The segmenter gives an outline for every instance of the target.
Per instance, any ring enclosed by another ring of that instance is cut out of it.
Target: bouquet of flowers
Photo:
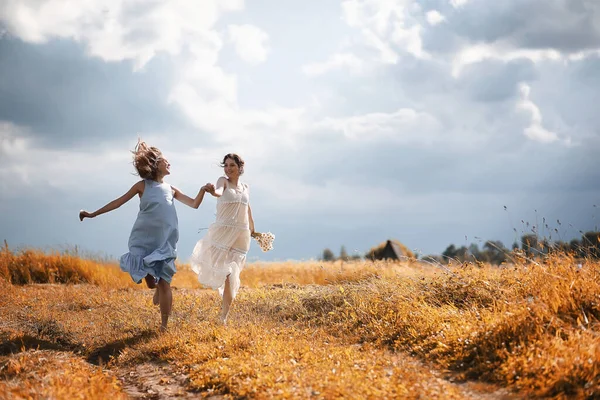
[[[269,250],[273,249],[273,244],[275,237],[275,235],[270,232],[264,233],[257,232],[253,232],[251,235],[257,242],[263,252],[269,251]]]

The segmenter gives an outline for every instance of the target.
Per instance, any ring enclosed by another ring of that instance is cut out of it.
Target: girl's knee
[[[164,279],[160,279],[158,283],[158,287],[164,290],[169,289],[170,289],[170,283]]]
[[[147,285],[147,287],[152,289],[157,287],[155,278],[151,275],[148,275],[144,278]]]

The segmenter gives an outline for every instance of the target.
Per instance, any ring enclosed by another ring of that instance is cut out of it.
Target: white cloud
[[[405,28],[404,23],[400,22],[396,22],[394,26],[394,30],[391,36],[391,39],[394,44],[401,47],[408,53],[420,59],[427,59],[431,57],[427,52],[423,50],[423,45],[421,37],[421,33],[422,29],[421,25],[417,24],[412,25],[410,28]]]
[[[367,142],[377,140],[389,141],[393,142],[430,144],[438,137],[440,125],[435,117],[425,112],[421,112],[408,108],[403,108],[391,113],[378,112],[342,118],[325,118],[314,126],[327,129],[342,133],[346,139]]]
[[[446,19],[439,11],[435,10],[431,10],[426,13],[426,19],[429,24],[433,26],[437,25],[442,22],[446,20]]]
[[[571,61],[576,62],[591,56],[600,55],[600,50],[595,50],[583,51],[570,54],[564,54],[557,50],[551,49],[538,50],[536,49],[516,49],[500,44],[489,45],[487,44],[474,45],[466,46],[455,55],[452,64],[452,76],[456,78],[459,77],[463,69],[468,65],[491,59],[500,60],[506,62],[518,59],[527,59],[537,63],[543,61],[563,62],[564,63]]]
[[[197,86],[184,82],[176,86],[171,95],[171,101],[179,105],[185,114],[194,125],[203,132],[207,132],[217,142],[222,144],[233,143],[239,148],[257,155],[264,154],[278,145],[283,146],[293,146],[298,135],[305,131],[308,121],[305,117],[305,108],[287,108],[274,106],[263,109],[241,109],[235,98],[234,82],[229,82],[232,86],[229,99],[224,95],[215,100],[206,100],[197,90]],[[227,82],[228,77],[215,75],[215,79]],[[217,90],[220,85],[216,85]]]
[[[256,26],[247,24],[243,25],[229,25],[228,30],[229,38],[232,42],[239,57],[243,60],[250,64],[258,64],[264,62],[266,59],[269,51],[268,44],[269,39],[268,34]]]
[[[358,73],[363,70],[364,63],[362,60],[352,53],[336,53],[331,55],[327,61],[319,63],[313,63],[307,64],[302,67],[302,71],[309,76],[313,76],[322,75],[335,70],[347,68],[354,73]]]
[[[398,55],[396,50],[410,54],[418,58],[426,58],[430,56],[422,48],[421,27],[416,18],[413,17],[413,13],[420,14],[420,8],[414,0],[347,0],[342,3],[343,19],[350,27],[359,29],[363,36],[365,44],[380,52],[380,61],[384,63],[397,63]]]
[[[30,174],[28,168],[19,161],[23,158],[28,156],[28,148],[32,140],[27,137],[27,130],[12,123],[0,120],[0,198],[17,196],[19,191],[18,186],[19,181],[30,185]]]
[[[39,147],[26,128],[0,121],[0,185],[3,195],[10,196],[19,192],[19,185],[32,186],[43,184],[67,190],[74,190],[89,182],[90,177],[94,176],[94,185],[102,187],[113,187],[115,182],[130,182],[130,176],[124,168],[131,168],[131,154],[123,150],[116,151],[104,148],[98,148],[88,153],[58,149],[51,149]],[[11,182],[12,189],[8,190],[8,182]]]
[[[362,34],[366,45],[371,47],[379,52],[379,62],[385,64],[396,64],[398,60],[398,54],[386,40],[384,40],[378,36],[372,31],[368,29],[362,29]]]
[[[466,5],[467,4],[469,0],[450,0],[450,4],[455,8],[459,8]]]
[[[528,59],[534,62],[538,62],[544,60],[559,61],[564,59],[559,51],[551,49],[542,50],[526,49],[515,49],[507,45],[499,44],[487,45],[489,44],[480,44],[478,45],[470,45],[465,47],[456,54],[452,63],[452,76],[456,78],[459,77],[464,67],[470,64],[477,63],[487,59],[495,59],[505,61],[505,62],[517,59]]]
[[[177,77],[169,98],[173,102],[177,103],[183,108],[190,106],[195,107],[194,103],[188,103],[192,97],[196,97],[198,101],[205,103],[219,103],[227,104],[233,107],[237,102],[237,85],[235,76],[224,72],[223,70],[202,60],[195,58],[184,63],[178,70],[176,74]],[[195,110],[190,110],[190,116],[193,121],[193,115],[201,111],[197,109]],[[184,97],[179,98],[180,95]]]
[[[48,0],[23,2],[16,0],[7,0],[0,7],[0,18],[5,24],[9,32],[27,42],[43,43],[53,38],[70,38],[86,44],[90,54],[107,61],[133,60],[136,68],[141,68],[159,52],[177,54],[189,43],[194,43],[212,29],[222,12],[238,10],[243,7],[243,1],[232,1],[224,2],[213,0],[199,2],[192,0],[159,0],[149,4],[143,1],[111,0],[104,1]]]
[[[29,139],[25,138],[26,129],[17,126],[10,122],[0,121],[0,155],[2,156],[0,159],[0,165],[9,158],[25,152],[28,145]]]
[[[237,76],[226,72],[218,65],[219,55],[224,41],[214,26],[224,12],[240,10],[243,6],[243,0],[208,0],[200,2],[193,0],[158,0],[150,3],[139,0],[78,1],[70,0],[42,0],[35,2],[7,1],[0,6],[0,21],[5,23],[9,32],[25,41],[41,43],[53,38],[68,38],[84,43],[90,55],[111,62],[127,60],[132,61],[137,72],[159,53],[169,54],[173,63],[173,83],[167,101],[180,107],[193,125],[223,140],[229,137],[243,137],[244,127],[250,117],[239,110]],[[256,26],[248,25],[230,25],[226,33],[241,58],[248,63],[258,63],[265,60],[268,52],[268,35]]]
[[[562,10],[562,1],[544,6],[542,1],[534,1],[530,9],[539,8],[539,12],[531,16],[532,24],[526,24],[517,17],[527,11],[518,1],[507,1],[506,5],[480,6],[467,0],[450,0],[449,5],[454,9],[446,16],[437,10],[423,11],[416,0],[347,0],[342,3],[342,20],[361,35],[362,43],[355,43],[354,52],[366,62],[376,61],[363,52],[365,45],[379,54],[377,62],[385,64],[398,64],[405,54],[410,54],[417,58],[451,64],[452,75],[457,79],[465,66],[488,59],[498,59],[506,62],[518,59],[529,59],[536,63],[548,61],[559,62],[579,61],[600,54],[600,50],[594,37],[600,33],[591,23],[581,27],[584,15],[574,9]],[[560,23],[552,24],[547,22],[567,12],[566,26],[559,29]],[[591,5],[585,18],[595,19],[599,15]],[[494,26],[500,23],[490,18],[498,14],[499,21],[508,26],[501,29]],[[433,28],[445,21],[444,27]],[[441,12],[448,9],[439,4]],[[422,25],[423,18],[428,24]]]
[[[529,114],[531,123],[524,131],[525,136],[532,140],[544,143],[551,143],[560,139],[557,134],[544,128],[542,123],[543,119],[538,106],[534,102],[530,100],[530,93],[531,89],[529,85],[522,83],[519,87],[521,98],[517,105],[519,109]]]

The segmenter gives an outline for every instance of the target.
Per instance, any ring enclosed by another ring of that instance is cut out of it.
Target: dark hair
[[[227,159],[232,159],[237,165],[240,171],[240,175],[243,174],[244,170],[244,165],[245,163],[243,159],[238,155],[234,153],[228,153],[228,154],[224,156],[223,160],[219,166],[224,167]]]
[[[158,170],[158,162],[162,157],[162,153],[158,148],[149,146],[145,142],[138,138],[138,142],[133,152],[133,164],[139,176],[144,179],[150,179],[154,180],[157,178]]]

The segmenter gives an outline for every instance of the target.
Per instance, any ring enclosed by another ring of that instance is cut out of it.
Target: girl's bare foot
[[[159,305],[159,292],[158,288],[156,288],[153,297],[153,304],[155,305]]]

